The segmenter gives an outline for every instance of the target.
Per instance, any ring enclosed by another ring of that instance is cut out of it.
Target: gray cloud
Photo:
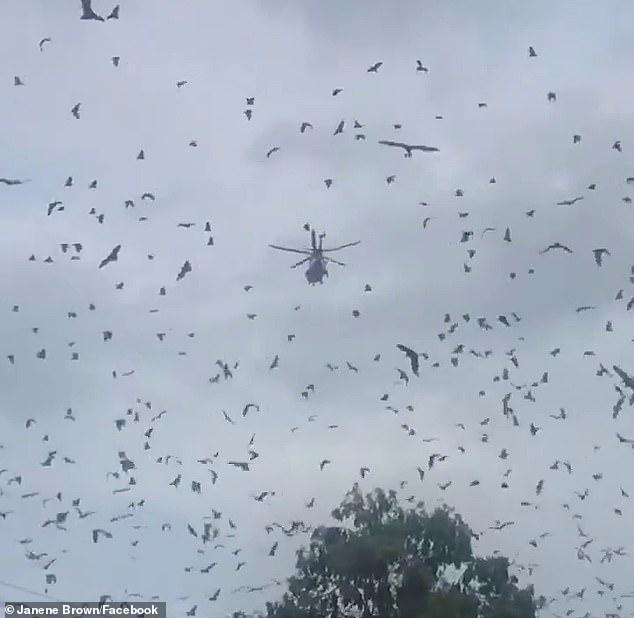
[[[0,189],[3,235],[0,264],[3,299],[0,354],[16,358],[1,365],[0,468],[0,511],[15,511],[0,522],[0,538],[7,552],[0,579],[42,592],[43,567],[23,557],[28,549],[57,557],[55,598],[159,594],[180,612],[223,588],[215,609],[222,615],[240,607],[257,607],[280,591],[276,586],[259,595],[231,594],[240,585],[257,585],[289,574],[299,542],[263,528],[272,521],[322,523],[350,485],[397,487],[432,506],[446,500],[483,535],[475,547],[484,554],[498,548],[521,564],[540,563],[529,580],[547,596],[588,587],[584,601],[569,602],[576,612],[607,612],[619,602],[596,594],[595,575],[616,583],[614,595],[629,592],[628,557],[601,564],[601,547],[632,545],[628,505],[630,448],[617,442],[615,434],[634,435],[629,406],[613,421],[616,377],[596,376],[600,363],[632,369],[630,296],[631,206],[621,201],[629,193],[631,112],[629,6],[572,3],[501,7],[498,3],[336,3],[274,2],[220,7],[201,1],[178,6],[166,1],[123,4],[119,22],[81,23],[76,1],[7,3],[0,31],[3,89],[0,176],[30,178],[31,183]],[[347,267],[332,266],[325,286],[308,287],[291,254],[275,253],[267,244],[305,245],[305,222],[326,231],[329,246],[360,239],[361,244],[340,254]],[[40,524],[76,499],[96,516],[70,522],[67,533]],[[187,522],[199,530],[212,508],[222,512],[218,550],[187,534]],[[419,377],[404,387],[395,368],[408,369],[397,342],[429,354]],[[386,137],[436,145],[441,152],[408,158],[375,142]],[[128,482],[105,477],[117,468],[120,449],[136,462],[136,486],[124,494],[111,493]],[[593,564],[577,559],[578,524],[596,540],[588,548]],[[232,379],[211,384],[219,359],[239,364]],[[417,471],[434,451],[450,455],[420,482]],[[251,434],[258,457],[247,474],[226,465],[247,458]],[[58,247],[61,242],[83,242],[81,261],[71,261]],[[520,427],[502,415],[502,397],[510,391]],[[555,240],[572,246],[574,255],[538,253]],[[99,271],[98,262],[121,242],[120,260]],[[217,453],[218,482],[197,460]],[[513,519],[517,525],[497,534],[486,529],[496,519]],[[114,539],[91,543],[92,527],[111,529]],[[611,249],[601,270],[593,263],[592,248]],[[507,329],[496,318],[514,311],[523,319]],[[256,97],[252,121],[243,116],[246,96]],[[47,203],[62,199],[65,210],[46,217]],[[570,461],[574,473],[549,469],[555,460]],[[178,283],[175,276],[186,259],[194,270]],[[585,198],[570,208],[555,203],[578,194]],[[40,465],[52,449],[59,455],[50,470]],[[252,496],[269,489],[277,495],[259,504]],[[248,401],[259,402],[261,411],[240,415]],[[184,571],[217,563],[210,575]],[[553,533],[534,548],[527,542],[546,531]],[[211,222],[215,245],[207,247],[206,220]],[[189,491],[192,479],[203,483],[201,497]],[[279,557],[270,559],[267,549],[280,539]],[[512,468],[507,491],[499,488],[506,468]],[[561,406],[570,414],[566,422],[552,419]],[[385,63],[375,76],[365,70],[379,59]],[[427,75],[414,71],[418,58],[431,69]],[[154,426],[148,452],[143,449],[147,427]],[[76,102],[82,102],[80,121],[69,114]],[[479,329],[477,317],[486,317],[494,330]],[[87,214],[91,208],[105,215],[103,225]],[[343,135],[331,135],[341,119],[347,121]],[[36,45],[44,35],[53,39],[43,52]],[[549,384],[529,387],[548,370]],[[40,500],[62,490],[63,502]],[[528,432],[531,421],[543,428],[534,438]],[[561,614],[568,603],[559,599],[551,608]],[[109,519],[130,511],[135,516],[114,523]],[[534,496],[538,480],[545,479],[543,496]],[[316,389],[307,400],[300,395],[309,383]],[[114,420],[126,417],[127,427],[117,432]],[[358,478],[363,464],[372,469],[365,481]],[[148,190],[156,195],[155,203],[139,199]],[[169,453],[182,462],[156,463]],[[576,313],[579,305],[597,305],[594,311]],[[540,56],[528,59],[527,46],[534,45]],[[102,342],[103,330],[113,330],[113,341]],[[22,487],[6,482],[22,473]],[[78,421],[62,418],[71,406]],[[304,119],[315,129],[298,133]],[[469,350],[493,353],[479,360]],[[26,86],[12,87],[18,73]],[[111,4],[94,1],[105,14]],[[277,353],[280,368],[268,370]],[[181,473],[179,489],[168,484]],[[139,424],[125,411],[138,410]],[[471,229],[473,241],[458,242]],[[334,462],[320,472],[323,457]],[[622,154],[610,147],[620,138]],[[513,242],[502,240],[508,225]],[[453,480],[444,493],[436,485]]]

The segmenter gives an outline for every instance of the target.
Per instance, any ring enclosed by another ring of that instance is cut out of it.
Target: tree
[[[509,573],[509,560],[504,557],[477,558],[473,555],[471,541],[474,534],[461,517],[446,506],[428,514],[421,503],[406,510],[399,503],[395,492],[378,489],[364,497],[356,483],[342,503],[331,515],[340,525],[319,527],[313,533],[309,547],[298,550],[295,576],[289,577],[287,590],[281,601],[266,604],[266,617],[272,618],[533,618],[543,599],[535,600],[532,585],[520,590],[517,578]]]

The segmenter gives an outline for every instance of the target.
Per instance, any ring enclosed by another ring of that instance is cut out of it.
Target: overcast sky
[[[473,546],[483,556],[497,550],[533,570],[517,572],[542,595],[557,598],[545,612],[601,615],[623,602],[622,616],[634,608],[631,600],[617,598],[633,589],[631,557],[601,563],[602,548],[634,545],[631,499],[633,450],[615,436],[634,437],[630,402],[612,419],[620,383],[613,364],[634,375],[631,265],[634,213],[630,202],[634,116],[632,8],[629,2],[427,2],[271,0],[222,3],[200,0],[122,0],[119,20],[82,21],[80,0],[2,0],[0,25],[0,178],[29,180],[21,185],[1,185],[0,304],[0,505],[0,580],[63,600],[158,595],[178,616],[197,603],[201,614],[260,608],[282,591],[274,586],[257,595],[231,592],[241,586],[258,586],[292,574],[295,551],[309,536],[286,537],[270,522],[322,524],[355,481],[365,490],[400,487],[399,496],[454,506],[482,537]],[[301,248],[310,242],[304,223],[327,232],[326,246],[361,240],[358,246],[340,251],[324,285],[308,286],[294,254],[273,251],[268,243]],[[212,510],[220,511],[218,549],[188,534],[188,523],[200,533]],[[402,150],[376,144],[382,139],[435,146],[441,151],[404,158]],[[399,342],[429,356],[413,376]],[[212,383],[220,359],[235,367],[233,378]],[[260,454],[245,473],[226,462],[248,460],[250,448]],[[43,522],[69,510],[66,532]],[[504,417],[502,401],[507,392],[519,425]],[[108,16],[115,0],[92,0],[96,12]],[[120,450],[137,465],[127,476],[120,470]],[[99,270],[99,263],[120,243],[119,259]],[[93,528],[109,530],[113,538],[91,541]],[[500,532],[487,529],[498,519],[516,523]],[[71,502],[77,498],[91,516],[80,519]],[[559,592],[567,587],[586,596],[567,600]],[[431,453],[449,455],[428,471]],[[558,241],[573,250],[539,251]],[[592,250],[609,249],[597,267]],[[186,259],[193,271],[175,281]],[[588,562],[576,550],[587,538]],[[0,587],[0,598],[15,597],[13,589]],[[276,492],[259,503],[253,497],[266,490]],[[223,590],[214,605],[205,600],[219,588]],[[202,483],[201,496],[191,491],[192,480]],[[246,402],[261,406],[242,417]],[[219,453],[212,466],[196,462]],[[595,578],[615,583],[611,592]],[[582,196],[573,206],[556,203]],[[217,561],[209,575],[198,570]]]

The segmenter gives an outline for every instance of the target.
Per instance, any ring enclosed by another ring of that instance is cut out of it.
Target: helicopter
[[[323,248],[323,240],[327,234],[323,233],[319,234],[319,241],[317,244],[317,236],[315,230],[311,228],[311,244],[312,248],[300,249],[287,248],[275,245],[268,245],[272,248],[279,250],[303,254],[308,256],[290,267],[295,268],[307,262],[310,263],[305,273],[305,277],[310,285],[315,285],[317,282],[323,285],[323,278],[328,276],[326,265],[330,262],[341,266],[345,266],[345,264],[323,254],[359,244],[362,241],[357,241],[332,248],[327,249]]]

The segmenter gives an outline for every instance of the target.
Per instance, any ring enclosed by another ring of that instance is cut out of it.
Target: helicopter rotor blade
[[[324,249],[321,251],[325,252],[329,252],[341,250],[341,249],[357,245],[361,242],[360,240],[354,242],[345,244],[340,246],[328,249]]]
[[[341,266],[346,266],[346,264],[333,259],[333,258],[328,257],[324,257],[324,260],[327,262],[331,262]]]
[[[310,260],[310,256],[309,256],[291,266],[290,268],[293,269],[301,265]]]
[[[279,250],[309,255],[313,253],[312,252],[308,250],[302,250],[289,248],[273,245],[270,244],[269,247]]]

